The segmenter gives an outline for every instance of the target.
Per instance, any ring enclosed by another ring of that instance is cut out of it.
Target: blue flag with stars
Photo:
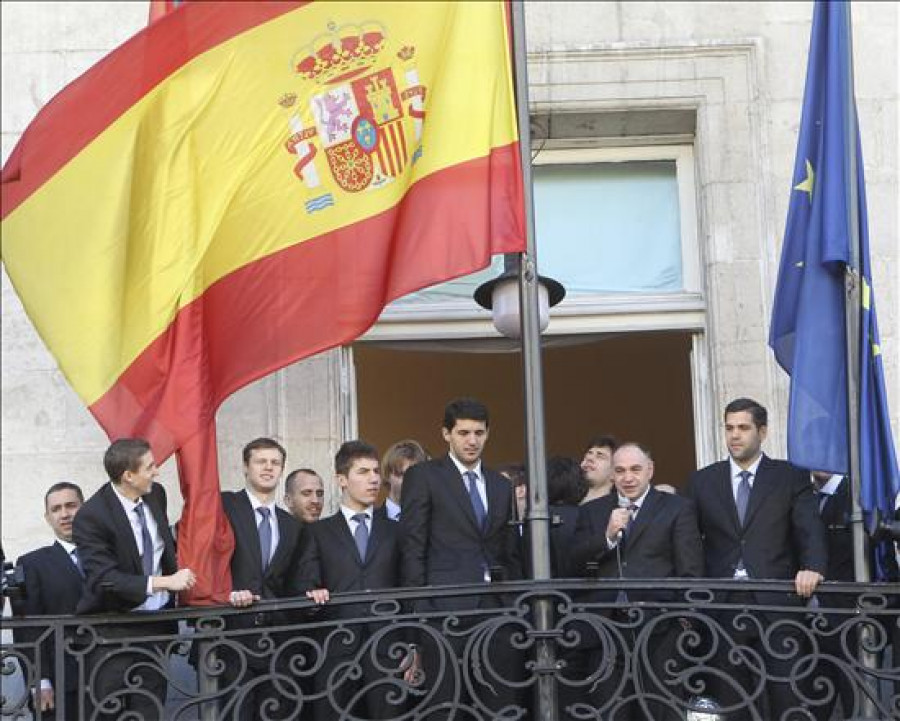
[[[853,97],[849,3],[818,1],[814,11],[804,99],[790,201],[769,339],[777,361],[791,378],[787,441],[789,460],[800,467],[846,474],[849,468],[844,268],[851,262],[854,219],[858,227],[861,278],[860,409],[861,503],[870,528],[880,512],[882,518],[893,514],[900,481],[888,413],[871,278],[862,156]],[[856,185],[857,211],[852,211],[851,183]],[[851,152],[857,151],[853,168]]]

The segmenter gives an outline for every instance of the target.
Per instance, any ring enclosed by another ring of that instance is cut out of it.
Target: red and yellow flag
[[[161,459],[178,450],[185,509],[180,530],[180,560],[201,575],[196,600],[219,600],[231,589],[227,568],[231,539],[219,505],[213,428],[215,409],[235,389],[299,359],[350,341],[368,330],[388,302],[412,291],[483,268],[494,254],[524,250],[524,220],[506,7],[504,2],[389,3],[187,2],[129,40],[56,96],[28,127],[2,173],[2,259],[27,312],[68,380],[111,437],[144,436]]]

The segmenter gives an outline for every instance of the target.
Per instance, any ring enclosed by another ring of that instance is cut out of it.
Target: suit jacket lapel
[[[267,572],[277,566],[285,555],[292,535],[289,525],[289,520],[285,515],[280,512],[281,508],[276,508],[275,511],[276,520],[278,525],[278,542],[270,561]],[[257,532],[257,543],[258,541],[258,530]]]
[[[723,513],[727,514],[736,533],[739,534],[741,529],[740,521],[738,517],[736,503],[734,497],[730,468],[730,462],[726,460],[722,464],[722,470],[717,479],[716,490]]]
[[[261,567],[261,552],[258,529],[253,508],[246,491],[241,491],[236,494],[237,496],[235,507],[237,512],[237,518],[240,528],[240,533],[245,540],[252,556]]]
[[[55,564],[61,567],[63,573],[67,573],[76,577],[80,582],[83,578],[71,557],[64,547],[57,540],[52,547],[52,558]]]
[[[624,537],[624,543],[626,547],[630,547],[651,523],[650,519],[656,514],[655,506],[660,502],[659,492],[651,488],[648,493],[635,518]],[[609,495],[615,495],[614,491]]]
[[[344,547],[348,558],[352,558],[357,565],[362,565],[356,544],[347,522],[342,511],[338,510],[339,511],[327,520],[331,521],[330,529],[333,535]],[[371,548],[367,548],[367,556],[371,556]],[[372,534],[370,534],[369,546],[371,546]],[[374,531],[374,518],[372,524]]]
[[[767,457],[763,455],[757,468],[756,476],[753,481],[744,523],[744,527],[747,527],[769,493],[770,486],[775,482],[770,472],[770,463]]]
[[[127,550],[132,561],[135,572],[143,573],[142,560],[137,545],[130,521],[111,483],[105,487],[104,499],[108,507],[110,518],[115,528],[116,534]]]
[[[374,511],[371,523],[371,530],[368,544],[366,561],[367,563],[373,559],[378,549],[382,542],[384,534],[383,528],[385,523],[396,523],[389,520],[386,516],[382,516],[376,511]]]

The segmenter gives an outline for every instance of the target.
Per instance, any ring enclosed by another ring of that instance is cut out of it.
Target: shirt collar
[[[57,541],[67,553],[67,554],[71,555],[77,548],[75,544],[61,539],[57,538]]]
[[[139,503],[143,503],[143,499],[133,500],[127,497],[121,493],[115,484],[111,483],[110,484],[112,488],[127,514],[132,513]]]
[[[273,516],[275,515],[276,500],[273,500],[268,503],[262,503],[255,495],[245,488],[245,492],[250,500],[251,506],[255,514],[256,510],[260,508],[267,508],[271,511]]]
[[[348,524],[353,520],[353,516],[359,513],[365,513],[368,521],[371,521],[373,513],[373,507],[369,506],[362,511],[356,511],[342,504],[340,507],[341,512],[344,516]]]
[[[449,457],[457,468],[462,477],[465,473],[471,471],[475,473],[478,481],[482,481],[483,479],[481,459],[480,459],[474,467],[470,469],[465,467],[453,454],[452,452],[448,452]]]
[[[731,472],[731,477],[732,481],[740,481],[740,474],[745,470],[751,473],[751,483],[755,478],[760,464],[764,454],[760,454],[754,463],[746,469],[740,467],[733,458],[729,456],[729,460]]]
[[[844,476],[840,474],[833,474],[829,479],[818,491],[821,494],[830,496],[836,493],[840,484],[843,480]]]
[[[633,504],[639,510],[643,504],[650,490],[650,486],[648,486],[644,493],[637,499],[633,501],[619,494],[618,494],[618,502],[620,507],[627,507]]]

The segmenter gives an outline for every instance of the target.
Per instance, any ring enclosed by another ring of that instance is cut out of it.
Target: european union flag
[[[853,94],[849,2],[819,2],[815,4],[803,108],[787,223],[769,339],[777,360],[791,377],[788,425],[788,457],[795,464],[805,468],[848,473],[848,433],[846,333],[844,271],[851,261],[851,245],[858,235],[861,280],[860,409],[861,503],[870,527],[876,518],[875,511],[892,516],[900,480],[888,413],[871,278],[863,167]]]

